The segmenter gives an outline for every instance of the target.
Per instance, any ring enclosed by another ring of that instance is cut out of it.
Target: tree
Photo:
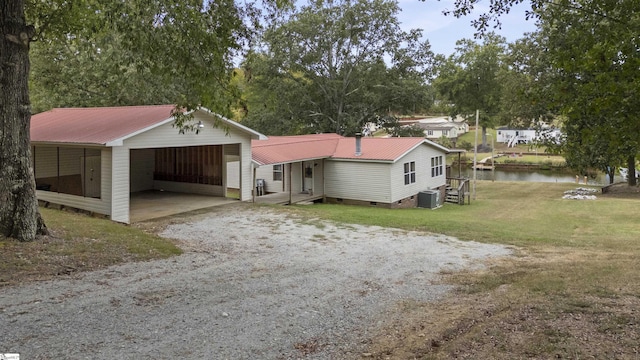
[[[538,18],[540,48],[552,74],[549,90],[553,97],[553,104],[566,118],[565,156],[574,160],[575,166],[592,166],[602,168],[604,163],[609,170],[626,162],[630,174],[634,174],[636,157],[640,149],[640,120],[637,115],[640,105],[637,100],[640,89],[640,58],[638,50],[640,46],[640,15],[637,10],[637,1],[631,0],[608,1],[602,0],[530,0],[532,11],[527,15]],[[480,35],[485,32],[490,22],[499,25],[499,16],[509,11],[511,6],[521,2],[520,0],[490,0],[490,13],[483,14],[473,22]],[[456,8],[450,12],[456,16],[468,14],[478,0],[465,1],[456,0]],[[636,181],[631,175],[628,179],[628,185],[636,185]]]
[[[247,37],[247,28],[243,22],[245,12],[231,0],[206,1],[194,0],[185,1],[169,0],[92,1],[88,0],[69,1],[61,0],[29,1],[7,0],[0,3],[0,144],[0,235],[28,241],[45,232],[46,228],[38,212],[33,175],[30,166],[29,132],[31,109],[27,83],[29,72],[29,45],[36,39],[44,45],[52,45],[52,49],[61,49],[63,44],[71,46],[66,58],[56,59],[67,61],[69,56],[88,56],[114,51],[116,44],[121,50],[118,59],[128,63],[111,68],[106,65],[104,73],[113,75],[123,68],[141,70],[141,74],[151,73],[161,84],[174,84],[176,78],[181,79],[173,101],[180,108],[192,109],[200,104],[222,114],[229,114],[229,107],[237,92],[229,87],[234,51],[240,49],[242,39]],[[177,117],[176,125],[184,130],[191,128],[188,117]],[[103,86],[112,86],[118,82],[105,81]],[[111,41],[106,41],[109,32],[115,34]],[[93,87],[97,81],[87,82]],[[149,90],[138,88],[139,93]]]
[[[397,2],[386,0],[343,0],[337,1],[315,0],[297,10],[293,10],[274,23],[265,33],[261,44],[243,65],[249,77],[248,116],[243,122],[260,131],[272,134],[331,132],[351,134],[361,131],[363,124],[384,115],[430,106],[426,81],[432,56],[428,43],[419,41],[420,31],[403,32],[396,17],[399,10]]]
[[[2,1],[0,5],[0,143],[2,147],[0,151],[0,235],[23,240],[31,240],[38,234],[46,234],[47,230],[39,213],[35,192],[35,181],[31,169],[29,136],[30,112],[28,86],[29,60],[29,44],[35,33],[34,27],[26,24],[24,13],[24,2],[20,0]]]
[[[563,150],[569,161],[598,168],[610,174],[616,167],[627,165],[631,174],[635,173],[635,159],[640,149],[640,120],[638,113],[640,106],[637,101],[640,91],[640,57],[638,53],[640,42],[637,35],[640,30],[640,17],[635,10],[638,3],[628,0],[609,2],[596,2],[580,0],[569,3],[565,1],[545,5],[540,11],[539,27],[548,50],[546,56],[549,62],[557,71],[554,77],[554,98],[565,116],[566,140]],[[629,185],[636,185],[635,178],[629,175],[628,180]],[[582,144],[580,149],[575,144]]]
[[[482,144],[486,147],[486,128],[495,126],[500,114],[500,104],[502,89],[501,74],[506,71],[505,64],[503,60],[505,48],[505,39],[494,34],[488,34],[481,44],[468,39],[458,40],[455,53],[439,63],[437,76],[434,82],[435,89],[452,104],[450,116],[469,115],[480,109],[480,119],[479,123],[482,128]]]

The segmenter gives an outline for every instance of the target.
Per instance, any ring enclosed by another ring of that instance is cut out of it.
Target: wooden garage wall
[[[223,147],[219,145],[210,145],[206,146],[201,146],[155,149],[155,165],[154,180],[223,186]]]

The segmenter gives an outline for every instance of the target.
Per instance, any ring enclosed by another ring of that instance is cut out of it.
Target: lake
[[[499,170],[495,170],[495,181],[514,181],[537,182],[550,182],[575,183],[576,174],[569,171],[559,171],[543,170],[529,171],[515,170],[511,171]],[[588,178],[587,185],[603,186],[608,184],[608,179],[605,174],[599,174],[594,178]],[[488,170],[477,170],[477,180],[492,180],[492,171]],[[462,168],[462,176],[473,180],[473,168]],[[454,177],[458,175],[458,168],[453,166],[451,170]],[[622,180],[618,173],[614,180],[617,182]],[[580,176],[580,183],[584,185],[584,177]]]

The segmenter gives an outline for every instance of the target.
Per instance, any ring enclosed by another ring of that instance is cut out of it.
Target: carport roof
[[[122,140],[173,120],[172,113],[176,105],[149,105],[147,106],[99,107],[79,108],[56,108],[42,113],[36,114],[31,117],[30,133],[32,142],[105,145],[110,146],[119,144]],[[203,108],[199,110],[212,116],[216,116],[224,123],[250,133],[254,137],[261,137],[262,135],[241,125],[212,113]]]

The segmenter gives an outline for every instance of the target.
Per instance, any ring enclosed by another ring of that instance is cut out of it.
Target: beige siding
[[[265,191],[271,193],[284,191],[284,179],[287,177],[288,165],[283,165],[283,181],[273,181],[273,165],[266,165],[260,167],[256,169],[256,179],[264,179],[266,187]]]
[[[130,178],[129,176],[130,152],[128,148],[124,147],[112,147],[112,179],[111,190],[112,194],[111,213],[111,218],[112,220],[124,223],[129,223],[129,202],[130,198],[129,187]]]
[[[392,198],[391,203],[416,194],[421,191],[438,188],[446,183],[446,175],[443,174],[437,177],[431,177],[431,157],[436,156],[442,156],[444,161],[446,161],[445,154],[425,144],[415,149],[393,164],[391,171],[391,188]],[[416,182],[408,185],[404,185],[404,163],[415,161],[416,165]],[[442,168],[445,169],[444,163]]]
[[[130,187],[130,192],[136,192],[153,189],[154,185],[153,176],[155,168],[155,153],[154,149],[142,149],[138,150],[131,150],[130,171],[130,176],[131,180]]]
[[[391,164],[383,163],[357,162],[350,161],[326,160],[324,170],[325,176],[324,180],[325,184],[325,193],[328,197],[387,203],[391,202],[390,180],[389,177]]]

